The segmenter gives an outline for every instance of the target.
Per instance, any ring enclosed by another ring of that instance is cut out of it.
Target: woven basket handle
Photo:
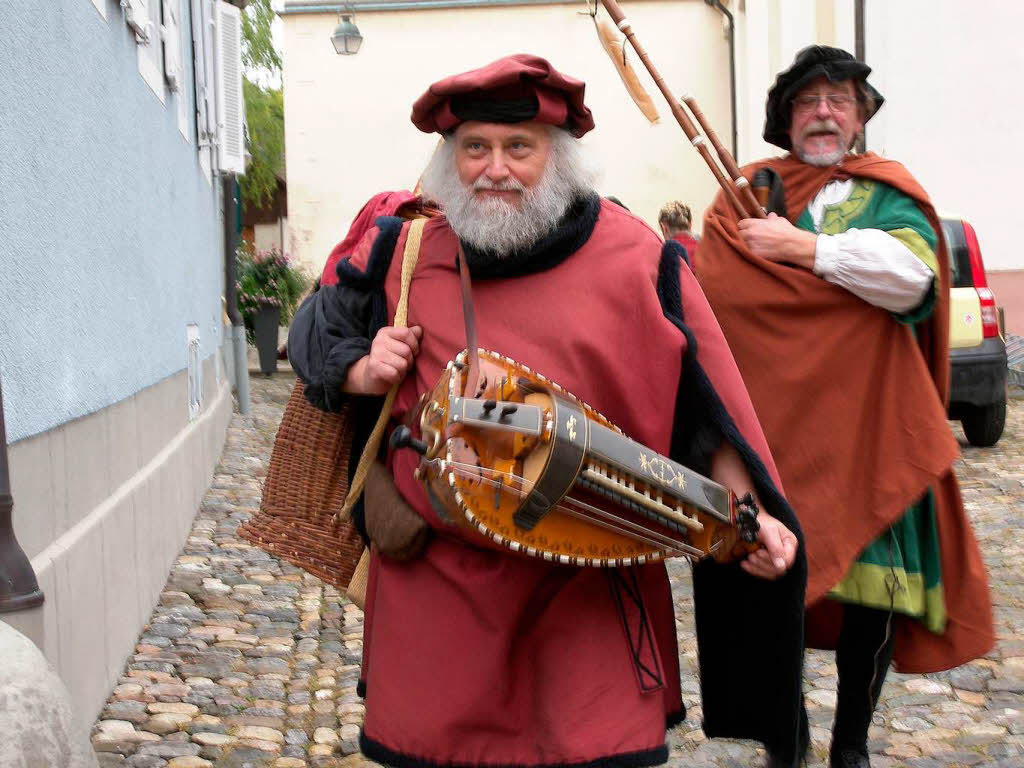
[[[378,452],[379,446],[389,421],[395,399],[402,382],[397,382],[388,392],[379,417],[367,441],[352,479],[347,497],[340,511],[334,517],[336,523],[348,519],[355,504],[362,494],[368,472]],[[393,323],[394,327],[407,327],[408,295],[412,277],[418,258],[422,233],[428,219],[422,218],[413,220],[409,229],[403,256],[400,294]]]

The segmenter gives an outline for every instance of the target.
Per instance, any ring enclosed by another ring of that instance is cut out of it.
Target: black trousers
[[[836,657],[838,676],[837,705],[833,730],[832,751],[853,750],[866,754],[867,733],[892,657],[897,616],[893,614],[890,626],[890,611],[851,604],[845,604]]]

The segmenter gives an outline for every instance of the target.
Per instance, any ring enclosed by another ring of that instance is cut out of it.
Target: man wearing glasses
[[[869,153],[851,154],[855,140],[884,99],[866,80],[871,68],[837,47],[812,46],[801,51],[768,93],[764,139],[791,153],[746,167],[747,179],[764,169],[773,187],[773,212],[765,219],[739,219],[721,194],[707,214],[694,270],[725,332],[775,456],[787,492],[806,534],[809,569],[807,596],[807,646],[837,649],[838,692],[830,756],[832,768],[870,767],[866,735],[891,659],[901,672],[934,672],[962,664],[989,651],[994,641],[986,575],[951,466],[959,451],[945,418],[948,383],[948,259],[937,216],[925,192],[901,164]],[[769,755],[769,765],[785,765]]]

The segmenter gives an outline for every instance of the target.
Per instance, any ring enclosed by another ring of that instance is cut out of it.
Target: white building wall
[[[700,158],[691,150],[636,57],[631,57],[662,113],[662,124],[650,128],[630,103],[596,39],[592,24],[573,4],[449,10],[360,13],[357,20],[366,40],[357,57],[337,57],[327,39],[337,19],[333,14],[285,14],[285,87],[291,223],[285,235],[298,257],[318,269],[363,202],[378,190],[412,187],[437,139],[417,132],[407,121],[412,102],[432,80],[526,49],[549,58],[558,68],[588,81],[587,97],[599,127],[586,138],[605,170],[599,191],[617,196],[652,224],[663,201],[677,197],[702,212],[718,188]],[[896,2],[866,2],[866,59],[874,69],[872,80],[888,100],[867,128],[868,149],[904,162],[928,190],[940,211],[962,214],[976,225],[989,270],[1024,269],[1024,259],[1014,245],[1006,158],[1024,140],[1024,128],[1013,105],[1024,55],[1015,38],[1024,23],[1024,2],[996,0],[983,6],[946,0],[903,0]],[[729,3],[736,20],[736,38],[739,162],[744,163],[782,152],[762,140],[766,91],[801,48],[818,42],[855,52],[855,0],[750,0]],[[634,0],[627,9],[637,35],[673,90],[691,90],[727,145],[730,133],[728,42],[722,16],[701,1]]]
[[[903,0],[897,3],[869,3],[866,15],[866,60],[875,69],[871,79],[886,98],[886,104],[867,127],[868,148],[905,164],[924,186],[939,210],[963,216],[975,225],[988,270],[1024,269],[1024,258],[1017,233],[1016,169],[1024,139],[1020,80],[1024,67],[1024,49],[1018,39],[1024,24],[1024,4],[1016,0],[994,0],[984,3],[936,2],[932,0]]]
[[[254,225],[254,246],[257,251],[267,251],[275,249],[285,254],[283,235],[287,230],[288,224],[286,218],[270,223],[258,223]]]
[[[587,81],[586,101],[594,112],[597,128],[583,140],[592,148],[605,171],[598,190],[619,197],[632,210],[655,225],[659,209],[668,199],[682,199],[701,212],[718,189],[715,181],[674,120],[636,55],[629,55],[663,114],[660,125],[650,126],[630,100],[596,36],[595,27],[580,3],[440,10],[359,12],[356,20],[365,41],[357,56],[343,57],[336,55],[328,39],[338,19],[334,13],[284,14],[284,83],[288,176],[289,242],[294,243],[295,255],[318,270],[363,203],[379,190],[413,188],[435,145],[438,136],[419,133],[409,122],[411,105],[430,83],[451,74],[481,66],[503,55],[527,51],[548,58],[557,69]],[[634,0],[627,9],[636,34],[668,84],[678,92],[691,91],[725,143],[730,135],[728,41],[721,15],[701,0]]]
[[[779,49],[780,23],[779,0],[747,0],[745,14],[737,14],[737,95],[739,114],[739,143],[738,160],[741,165],[765,157],[777,154],[778,150],[764,141],[761,136],[763,130],[765,97],[781,64]]]
[[[923,185],[940,211],[963,216],[975,224],[989,271],[1023,269],[1024,257],[1014,241],[1013,196],[1009,193],[1016,148],[1024,144],[1024,127],[1017,102],[1020,72],[1024,71],[1024,51],[1017,39],[1024,24],[1024,4],[1016,0],[995,0],[981,5],[950,0],[901,0],[897,2],[865,1],[865,59],[872,68],[871,82],[883,93],[887,102],[866,128],[868,149],[904,163]],[[743,163],[782,152],[762,141],[765,97],[778,72],[790,65],[797,51],[814,43],[838,46],[855,53],[855,0],[746,0],[746,14],[740,14],[742,35],[736,46],[740,56],[740,155]]]

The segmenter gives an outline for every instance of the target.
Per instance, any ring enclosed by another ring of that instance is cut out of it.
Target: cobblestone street
[[[251,381],[252,415],[234,415],[220,465],[156,608],[94,728],[92,740],[101,767],[152,768],[243,768],[370,765],[358,755],[358,733],[364,709],[355,692],[361,654],[362,613],[334,589],[238,539],[235,531],[257,506],[276,427],[294,379],[280,372],[270,379],[255,375]],[[1000,640],[989,656],[948,673],[924,676],[889,675],[870,736],[873,768],[968,766],[1024,767],[1024,399],[1011,399],[1004,438],[992,449],[970,448],[956,427],[965,454],[957,466],[965,499],[989,568]],[[670,733],[672,766],[759,767],[761,751],[747,743],[703,740],[688,566],[678,559],[669,566],[677,598],[678,630],[689,718]],[[831,653],[810,652],[807,659],[805,688],[812,727],[812,766],[825,764],[837,676]]]

